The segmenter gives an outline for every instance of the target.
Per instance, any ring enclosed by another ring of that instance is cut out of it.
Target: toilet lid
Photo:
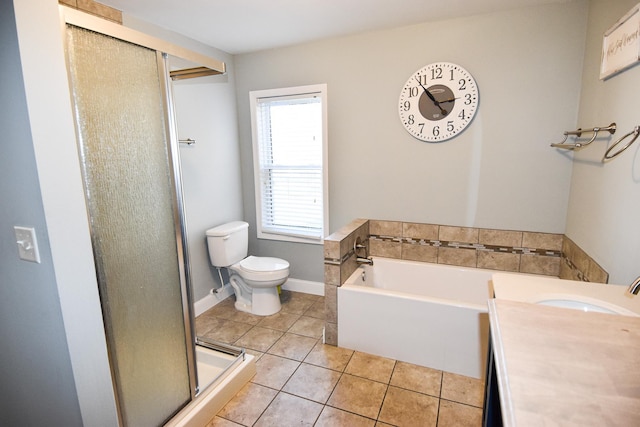
[[[270,272],[282,270],[289,268],[289,263],[286,261],[278,258],[268,257],[262,257],[250,256],[239,262],[241,268],[248,271],[255,272]]]

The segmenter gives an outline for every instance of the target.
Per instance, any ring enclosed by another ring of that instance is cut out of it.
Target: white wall
[[[548,146],[562,136],[562,132],[575,126],[579,99],[588,3],[580,0],[566,3],[517,9],[512,11],[434,22],[243,55],[235,57],[245,216],[254,226],[255,211],[249,108],[249,90],[319,83],[328,83],[329,131],[330,231],[334,231],[355,218],[374,218],[454,225],[560,233],[564,233],[572,162]],[[473,74],[481,91],[479,112],[469,128],[455,139],[436,144],[421,142],[411,137],[402,127],[397,112],[398,96],[405,81],[417,69],[436,60],[459,63]],[[322,281],[322,249],[307,245],[286,244],[254,238],[250,241],[257,254],[281,256],[292,261],[292,277]]]
[[[18,152],[6,144],[30,145],[38,172],[27,168],[21,173],[30,173],[40,186],[41,205],[29,200],[19,202],[24,195],[38,190],[33,187],[9,199],[16,209],[15,219],[0,218],[4,230],[3,245],[7,242],[6,228],[19,221],[30,221],[32,214],[36,219],[41,209],[46,227],[38,220],[34,224],[45,255],[43,264],[30,266],[32,279],[13,275],[2,268],[2,285],[18,291],[21,300],[1,299],[4,304],[15,304],[6,313],[20,313],[9,320],[16,332],[25,329],[24,333],[3,342],[3,349],[26,350],[20,354],[21,364],[3,363],[3,368],[17,379],[22,395],[10,388],[2,397],[13,396],[21,403],[11,410],[19,412],[19,421],[5,424],[48,424],[73,425],[77,423],[77,412],[64,416],[75,418],[64,420],[58,412],[80,410],[82,425],[111,426],[117,424],[117,418],[93,260],[71,108],[61,29],[57,2],[49,0],[15,0],[13,3],[26,102],[31,140],[25,135],[2,142],[10,159]],[[43,341],[57,340],[50,348],[28,350],[23,346],[39,344],[40,334],[49,334]],[[58,381],[61,387],[40,390],[37,381],[27,381],[31,375],[38,375],[38,381]],[[19,185],[23,181],[2,167],[2,180],[10,185]],[[61,357],[60,346],[67,346],[65,357],[69,361],[71,372],[65,366],[48,365]],[[12,257],[10,252],[3,252],[0,257],[14,268],[28,268]],[[69,406],[53,407],[47,405],[75,399],[75,408]],[[3,93],[2,101],[10,102],[2,110],[17,108]],[[64,336],[60,337],[57,329],[61,320]],[[20,366],[28,366],[33,372],[21,372]],[[72,382],[76,390],[69,390],[67,382]],[[51,267],[53,276],[44,272]]]
[[[2,132],[0,166],[0,287],[0,341],[2,343],[0,373],[0,425],[81,425],[82,421],[72,372],[50,248],[30,128],[20,60],[12,0],[0,0],[0,82],[1,104],[0,125]],[[40,264],[19,260],[13,231],[14,224],[36,228],[41,258]]]
[[[179,137],[196,139],[196,144],[190,146],[181,144],[180,151],[192,278],[195,299],[199,300],[213,288],[220,286],[217,272],[209,263],[205,234],[207,229],[225,222],[243,219],[237,135],[235,100],[234,91],[229,89],[229,76],[196,79],[174,84],[174,90]]]
[[[607,125],[615,121],[619,128],[610,140],[595,141],[592,145],[575,154],[567,220],[566,234],[610,273],[609,283],[628,284],[640,274],[640,227],[638,219],[640,208],[640,141],[636,141],[627,151],[604,165],[600,161],[607,147],[640,123],[640,98],[637,93],[640,86],[640,66],[636,66],[604,81],[599,80],[599,71],[603,33],[636,4],[638,0],[620,0],[613,2],[605,0],[592,0],[590,6],[582,86],[582,92],[578,125],[584,128]]]

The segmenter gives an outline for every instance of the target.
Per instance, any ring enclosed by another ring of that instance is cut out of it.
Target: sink
[[[548,306],[567,308],[574,309],[586,312],[596,312],[614,314],[624,314],[628,315],[633,314],[630,311],[620,307],[604,307],[600,305],[579,301],[567,299],[549,299],[536,302],[536,304]]]
[[[508,273],[495,273],[492,278],[492,282],[495,298],[582,311],[631,316],[640,316],[640,295],[632,295],[627,290],[627,286],[564,280],[556,278]]]

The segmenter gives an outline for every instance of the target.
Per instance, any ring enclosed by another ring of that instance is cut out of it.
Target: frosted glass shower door
[[[159,56],[156,51],[74,26],[67,25],[67,46],[85,190],[89,212],[93,248],[114,384],[122,424],[135,427],[161,425],[192,399],[192,379],[189,364],[189,348],[183,301],[184,290],[179,225],[174,178],[168,143],[166,112]]]

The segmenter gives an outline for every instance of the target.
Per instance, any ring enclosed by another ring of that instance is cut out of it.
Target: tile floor
[[[324,308],[324,297],[294,292],[282,291],[282,311],[274,315],[263,317],[237,311],[233,306],[233,296],[196,318],[197,335],[242,347],[257,358],[257,374],[218,414],[206,427],[257,426],[332,426],[420,426],[457,427],[481,425],[483,390],[483,381],[347,349],[322,344]]]

